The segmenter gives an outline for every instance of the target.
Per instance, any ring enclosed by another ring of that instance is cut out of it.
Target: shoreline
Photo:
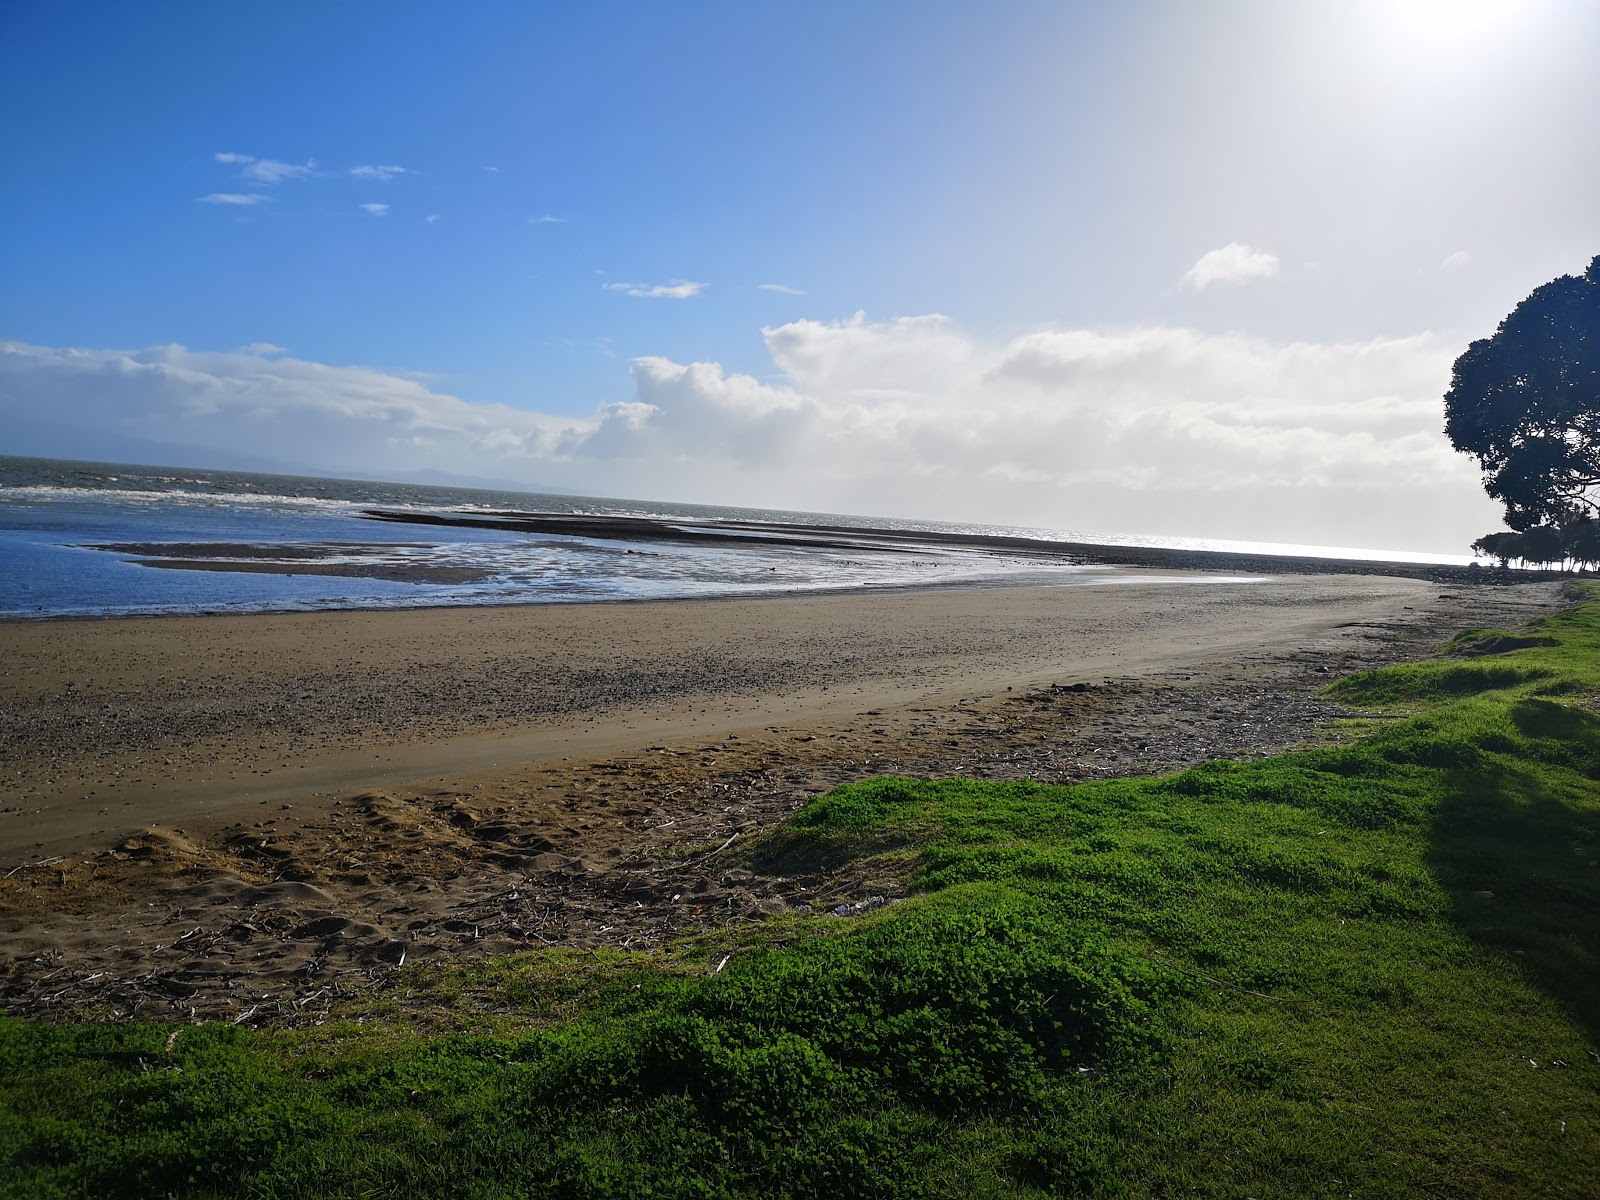
[[[1082,580],[1053,580],[1042,576],[1020,579],[998,576],[990,578],[939,580],[898,584],[865,583],[697,595],[546,598],[527,600],[464,601],[396,604],[354,604],[312,608],[249,609],[152,612],[24,615],[0,614],[0,626],[71,622],[166,620],[307,616],[342,613],[365,614],[519,610],[597,606],[750,603],[842,596],[892,596],[928,592],[1091,587],[1111,586],[1111,580],[1098,577]],[[1267,581],[1259,576],[1198,574],[1182,568],[1142,568],[1148,571],[1164,571],[1173,578],[1140,575],[1120,582],[1127,586],[1188,583],[1254,584]],[[1114,570],[1116,564],[1082,564]],[[222,570],[218,567],[199,567],[203,570]],[[289,574],[307,574],[311,572],[282,572]],[[260,573],[252,567],[246,573]]]
[[[350,757],[377,750],[415,777],[484,764],[508,737],[531,759],[574,741],[592,751],[627,748],[623,732],[647,721],[696,736],[695,731],[813,720],[849,707],[853,695],[868,709],[955,698],[965,692],[1160,671],[1293,640],[1323,646],[1342,629],[1447,620],[1439,609],[1493,604],[1503,588],[1430,596],[1424,581],[1370,576],[1285,576],[1254,579],[1132,578],[1114,585],[997,583],[658,600],[75,618],[0,623],[0,657],[13,665],[0,678],[0,748],[11,767],[0,781],[0,857],[20,847],[18,815],[34,815],[34,827],[55,831],[61,811],[107,795],[137,813],[164,803],[188,813],[190,795],[263,793],[254,780],[294,763],[307,788],[360,785],[364,776]],[[365,774],[375,786],[406,778],[399,767]],[[132,777],[146,794],[123,795]]]
[[[865,583],[752,592],[670,596],[546,597],[538,599],[329,606],[325,607],[113,613],[0,614],[0,626],[117,621],[213,619],[320,615],[339,613],[364,614],[518,610],[574,607],[680,604],[752,603],[838,596],[889,596],[934,592],[1114,586],[1111,580],[1058,581],[996,577],[889,584]],[[1509,588],[1584,579],[1582,575],[1560,571],[1480,569],[1442,564],[1410,564],[1360,560],[1291,559],[1277,569],[1249,565],[1275,556],[1240,556],[1221,552],[1171,551],[1175,555],[1215,555],[1218,559],[1239,560],[1236,567],[1113,561],[1087,562],[1072,565],[1171,573],[1174,579],[1140,576],[1115,584],[1127,586],[1192,583],[1257,584],[1276,576],[1317,575],[1409,579],[1449,586]],[[171,563],[159,563],[165,569],[191,569]],[[246,573],[274,573],[251,567]],[[225,570],[217,565],[192,569]]]
[[[730,838],[753,839],[821,790],[871,775],[1032,779],[1053,783],[1172,771],[1210,758],[1257,757],[1318,736],[1340,711],[1318,694],[1338,674],[1428,653],[1465,625],[1514,625],[1564,604],[1555,585],[1440,591],[1425,581],[1318,575],[1215,588],[1044,588],[730,601],[723,605],[534,606],[407,612],[289,614],[0,625],[0,710],[9,777],[0,784],[0,1003],[31,1016],[77,1016],[110,995],[109,1015],[241,1015],[243,994],[276,996],[251,1021],[315,1017],[313,964],[326,964],[362,986],[386,987],[402,955],[474,957],[536,944],[651,947],[728,914],[782,912],[803,893],[854,886],[849,879],[754,879],[698,864]],[[500,928],[475,918],[489,897],[510,890],[538,899],[546,924]],[[49,1002],[31,990],[54,971]]]

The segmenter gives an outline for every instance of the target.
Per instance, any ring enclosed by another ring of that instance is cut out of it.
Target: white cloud
[[[1234,242],[1205,253],[1182,278],[1186,286],[1199,290],[1218,283],[1236,283],[1276,276],[1279,271],[1279,259],[1274,255],[1241,243]]]
[[[1440,264],[1440,270],[1451,270],[1463,268],[1468,265],[1472,256],[1465,250],[1458,250],[1444,257]]]
[[[695,297],[704,290],[706,284],[694,281],[673,280],[666,284],[654,284],[614,282],[601,285],[606,290],[618,291],[633,297],[684,299]]]
[[[240,173],[242,177],[261,183],[275,184],[291,180],[303,179],[314,173],[316,166],[315,160],[309,160],[303,164],[296,164],[270,159],[257,159],[245,165]]]
[[[642,358],[632,365],[632,392],[582,418],[464,401],[398,374],[241,352],[59,350],[21,345],[0,348],[0,424],[47,411],[86,430],[184,447],[195,462],[237,449],[313,469],[382,472],[424,468],[541,482],[602,494],[1026,524],[1078,530],[1211,535],[1286,541],[1456,550],[1497,523],[1470,461],[1452,453],[1442,434],[1442,396],[1457,347],[1429,335],[1348,343],[1284,343],[1165,327],[1117,331],[1045,329],[999,344],[982,343],[939,315],[873,322],[860,315],[840,322],[798,321],[762,331],[778,383],[726,372],[715,363]]]
[[[274,184],[286,181],[306,178],[315,172],[316,164],[314,158],[301,165],[271,159],[265,159],[235,152],[222,152],[213,155],[214,161],[220,164],[241,166],[240,177],[257,183]]]
[[[263,203],[269,200],[268,196],[258,193],[213,193],[198,198],[198,202],[216,205],[251,206]]]
[[[376,217],[382,217],[387,215],[390,209],[390,205],[386,203],[365,203],[357,206],[370,215]]]
[[[805,290],[781,283],[761,283],[755,286],[759,289],[794,296],[801,296],[806,295]]]
[[[541,215],[537,216],[530,216],[527,223],[535,225],[567,223],[567,218],[553,215]]]
[[[405,167],[396,165],[362,164],[351,168],[348,173],[354,177],[382,182],[388,182],[397,176],[410,173]]]
[[[278,355],[287,354],[286,348],[269,342],[255,342],[240,348],[240,353],[256,356]]]
[[[428,215],[424,218],[427,223],[437,223],[442,219],[441,214],[433,213]]]

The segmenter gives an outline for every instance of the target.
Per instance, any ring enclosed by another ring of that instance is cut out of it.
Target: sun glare
[[[1395,9],[1406,23],[1421,31],[1439,35],[1451,36],[1475,33],[1485,29],[1524,5],[1527,0],[1394,0]]]

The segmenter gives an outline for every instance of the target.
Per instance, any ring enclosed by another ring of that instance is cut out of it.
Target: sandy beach
[[[1561,605],[1559,585],[1465,586],[1404,577],[1288,574],[1242,583],[1185,583],[1182,573],[1138,572],[1143,581],[1101,586],[954,589],[743,600],[0,623],[0,995],[8,1011],[33,1015],[180,1016],[307,1021],[392,980],[402,962],[553,944],[658,947],[676,933],[797,906],[864,900],[872,880],[727,867],[735,852],[815,793],[849,779],[884,773],[1071,781],[1270,753],[1315,736],[1338,711],[1316,694],[1336,674],[1431,652],[1462,627],[1516,624]]]

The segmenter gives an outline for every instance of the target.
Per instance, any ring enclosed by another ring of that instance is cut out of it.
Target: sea
[[[1151,578],[1135,570],[1056,561],[968,546],[873,547],[870,538],[848,546],[660,542],[370,520],[366,511],[458,517],[507,511],[655,519],[688,529],[720,529],[730,522],[984,535],[1099,544],[1404,561],[1452,561],[1438,556],[1237,541],[1109,535],[1070,530],[977,525],[345,479],[0,456],[0,618],[264,612],[720,597],[887,588],[1036,583],[1104,586]]]

